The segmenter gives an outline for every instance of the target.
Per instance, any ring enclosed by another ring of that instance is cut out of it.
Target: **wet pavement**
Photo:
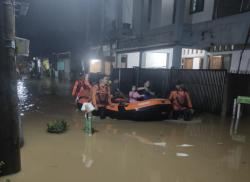
[[[26,80],[18,82],[20,105],[20,109],[24,132],[25,144],[22,150],[22,171],[17,174],[1,178],[1,182],[9,179],[13,182],[80,182],[84,181],[89,182],[158,182],[227,182],[250,182],[250,129],[249,118],[243,118],[241,122],[238,135],[230,136],[230,119],[223,119],[219,117],[206,114],[200,115],[191,122],[175,121],[146,122],[121,121],[108,119],[104,120],[94,119],[94,128],[98,131],[91,137],[84,135],[83,130],[83,115],[75,109],[73,100],[70,95],[70,85],[53,83],[49,80],[35,81]],[[70,128],[66,133],[57,135],[46,133],[46,124],[57,119],[64,119],[69,122]]]

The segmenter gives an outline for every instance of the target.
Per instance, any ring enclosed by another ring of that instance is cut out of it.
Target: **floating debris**
[[[179,157],[189,157],[189,154],[185,153],[176,153],[176,156]]]

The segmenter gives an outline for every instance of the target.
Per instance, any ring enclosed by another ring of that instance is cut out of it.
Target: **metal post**
[[[121,83],[120,85],[121,81],[121,68],[119,68],[118,75],[119,83],[118,87],[120,88],[118,89],[122,89],[119,87],[121,87]]]
[[[233,133],[235,118],[236,114],[237,100],[238,99],[234,99],[233,109],[232,116],[231,124],[230,129],[230,135],[234,134]]]
[[[139,53],[139,66],[137,70],[136,77],[136,86],[139,87],[140,81],[140,71],[142,67],[143,59],[143,53],[141,50]]]
[[[237,115],[236,122],[234,130],[234,134],[238,134],[237,133],[239,122],[240,116],[241,104],[240,103],[238,104]]]
[[[15,15],[14,0],[2,0],[0,3],[0,19],[2,30],[1,28],[0,41],[0,81],[2,86],[0,88],[0,101],[1,105],[0,110],[0,114],[1,118],[0,123],[0,162],[3,161],[4,163],[0,170],[1,171],[0,176],[11,174],[20,171],[21,167],[20,156],[19,121],[18,117],[17,94],[16,69],[15,68]]]

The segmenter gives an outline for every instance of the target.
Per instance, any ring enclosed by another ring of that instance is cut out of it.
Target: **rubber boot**
[[[83,129],[85,133],[89,132],[87,131],[88,129],[88,125],[87,127],[88,123],[88,117],[86,113],[84,119],[84,120],[83,124],[84,122],[84,128]]]
[[[88,118],[88,123],[89,131],[88,129],[89,133],[87,133],[91,136],[93,134],[92,125],[92,117],[90,115]]]
[[[85,119],[85,126],[84,130],[86,134],[91,135],[92,135],[92,117],[87,116]]]

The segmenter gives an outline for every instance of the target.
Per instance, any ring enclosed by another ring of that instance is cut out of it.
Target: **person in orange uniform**
[[[84,128],[85,133],[91,136],[93,131],[92,128],[92,111],[96,110],[95,109],[91,102],[92,100],[92,87],[90,83],[89,82],[89,76],[88,74],[84,75],[85,74],[80,74],[80,79],[76,81],[73,88],[72,95],[76,97],[76,102],[79,110],[84,112],[84,119],[85,123]]]
[[[82,72],[80,75],[80,79],[75,82],[72,92],[72,96],[73,96],[77,99],[75,99],[78,109],[81,110],[83,103],[90,102],[91,102],[92,98],[92,86],[89,82],[89,78],[88,74],[84,75]]]
[[[191,120],[191,119],[193,112],[191,99],[189,94],[184,87],[183,83],[178,85],[176,85],[176,89],[172,91],[171,92],[169,98],[170,102],[171,100],[173,111],[173,117],[174,119],[178,119],[178,117],[183,116],[184,120]]]
[[[101,119],[104,119],[106,114],[106,106],[110,104],[111,104],[111,99],[110,88],[108,84],[108,79],[107,77],[103,77],[105,78],[99,80],[99,83],[94,86],[93,89],[93,98],[92,100],[95,107],[99,114]]]

